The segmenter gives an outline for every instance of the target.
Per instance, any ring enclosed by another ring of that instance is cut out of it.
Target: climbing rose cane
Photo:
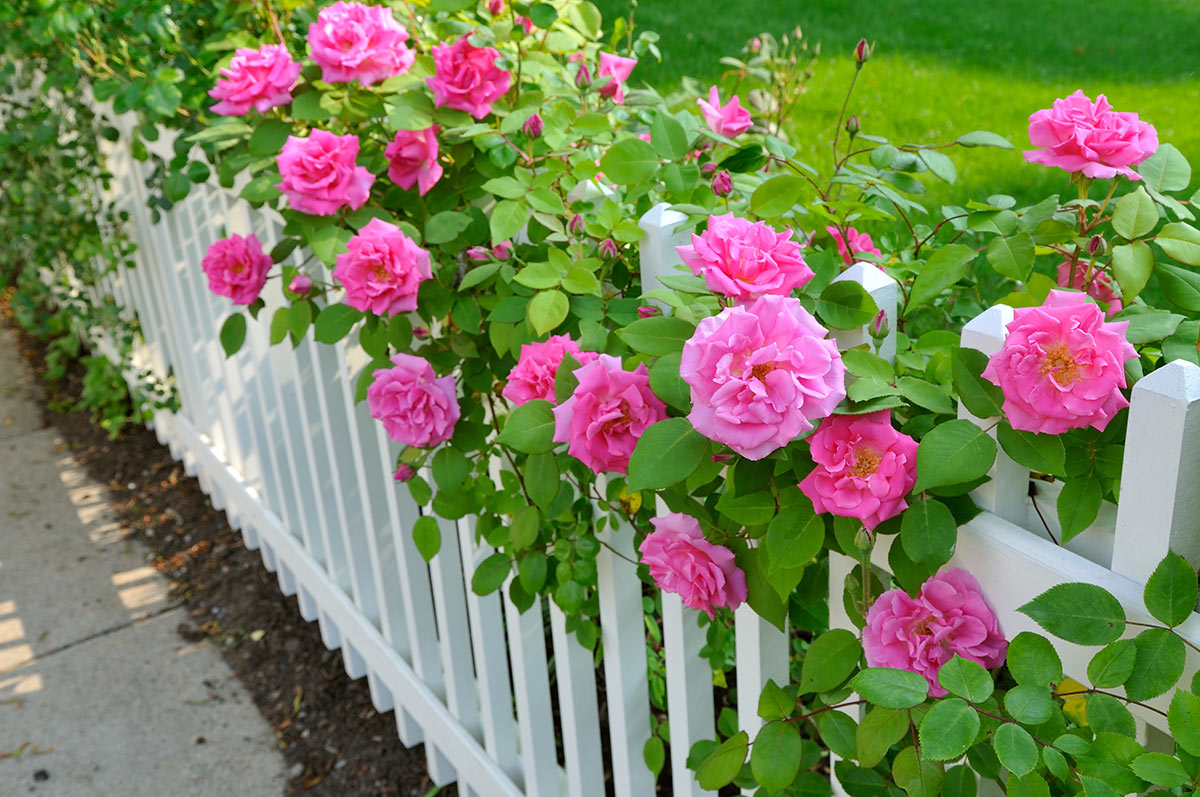
[[[1069,97],[1055,100],[1051,109],[1038,110],[1030,116],[1029,137],[1033,146],[1043,148],[1023,152],[1026,161],[1082,174],[1092,178],[1110,178],[1120,174],[1132,180],[1141,180],[1140,176],[1130,167],[1142,163],[1158,149],[1157,131],[1152,125],[1139,119],[1137,113],[1113,111],[1103,93],[1094,102],[1078,90]]]
[[[414,184],[418,185],[419,195],[423,196],[443,176],[443,168],[438,161],[439,147],[437,138],[438,126],[432,126],[420,131],[404,130],[397,131],[393,139],[385,148],[385,155],[389,162],[388,175],[391,180],[402,188],[411,189]]]
[[[346,287],[345,303],[358,310],[389,316],[416,309],[418,289],[421,282],[432,277],[430,253],[419,246],[396,225],[374,217],[347,244],[348,251],[337,256],[337,265],[333,275]]]
[[[640,437],[649,426],[666,418],[666,405],[650,390],[648,370],[643,362],[633,372],[622,370],[620,358],[601,354],[593,361],[574,371],[578,383],[571,396],[553,410],[555,421],[554,442],[569,442],[568,452],[597,473],[608,472],[626,473],[631,455]]]
[[[239,116],[247,114],[251,108],[261,113],[292,101],[291,91],[295,86],[302,66],[292,59],[286,47],[279,45],[265,45],[257,49],[239,48],[228,67],[222,68],[215,87],[208,92],[210,96],[220,101],[210,109],[218,115]]]
[[[777,232],[764,222],[752,222],[729,213],[710,217],[706,231],[698,235],[693,233],[690,245],[676,247],[678,253],[696,276],[703,276],[709,289],[744,303],[766,294],[786,296],[815,276],[802,257],[800,244],[792,239],[789,232]]]
[[[465,111],[478,120],[490,114],[492,104],[506,93],[510,86],[510,73],[495,66],[495,60],[501,55],[496,49],[489,47],[478,48],[471,45],[465,35],[453,44],[438,44],[433,49],[435,75],[426,79],[433,93],[435,105]]]
[[[890,667],[920,674],[930,683],[930,696],[941,697],[948,693],[936,680],[941,667],[956,655],[990,669],[1002,666],[1009,644],[1000,630],[996,616],[982,595],[977,580],[964,570],[952,568],[936,574],[926,581],[915,598],[898,588],[881,594],[868,611],[862,635],[866,663],[871,667]]]
[[[810,498],[817,512],[858,519],[869,529],[905,510],[908,506],[905,497],[913,487],[916,477],[915,461],[918,444],[913,438],[898,431],[892,426],[890,409],[862,415],[835,415],[824,419],[815,433],[808,439],[812,458],[818,465],[797,486]]]
[[[611,80],[598,89],[598,93],[613,100],[617,104],[624,104],[624,84],[629,78],[637,63],[637,59],[624,57],[602,51],[599,55],[599,66],[596,72],[597,79],[609,76]]]
[[[845,369],[835,342],[826,337],[827,331],[794,298],[763,296],[748,305],[727,308],[718,315],[701,321],[691,339],[684,344],[679,374],[689,386],[693,408],[688,417],[699,433],[728,446],[749,459],[759,460],[813,427],[813,421],[828,416],[845,396]]]
[[[274,186],[286,194],[291,209],[314,215],[330,215],[345,207],[357,209],[366,203],[375,176],[365,168],[355,164],[359,149],[359,139],[354,135],[339,136],[324,130],[313,130],[308,138],[289,136],[276,160],[283,180]]]
[[[402,353],[391,356],[393,368],[373,371],[374,380],[366,394],[371,417],[381,421],[388,436],[394,441],[411,446],[428,447],[437,445],[449,439],[460,416],[456,385],[453,376],[437,378],[432,366],[421,357]]]
[[[582,365],[595,359],[597,355],[592,352],[582,352],[576,342],[566,335],[551,336],[547,341],[522,344],[518,363],[509,373],[507,383],[501,394],[517,407],[535,398],[555,402],[555,381],[558,369],[566,355],[570,354]]]
[[[1125,337],[1128,322],[1105,322],[1103,312],[1081,293],[1052,290],[1041,307],[1016,308],[1013,320],[1007,326],[1008,334],[1001,350],[992,356],[982,375],[1000,387],[1004,396],[1003,411],[1014,429],[1039,433],[1058,434],[1070,429],[1090,426],[1102,431],[1115,414],[1129,403],[1119,390],[1127,385],[1123,363],[1138,356]]]
[[[328,83],[342,83],[356,80],[366,86],[408,71],[415,61],[415,52],[403,44],[409,37],[408,31],[393,16],[392,9],[382,6],[340,1],[320,11],[317,22],[310,24],[308,38],[314,62],[322,68],[322,80]]]
[[[218,295],[230,298],[234,304],[249,305],[257,299],[265,283],[268,272],[272,265],[272,259],[266,254],[254,233],[245,237],[235,234],[217,241],[209,247],[201,263],[201,267],[208,279],[210,291]]]
[[[739,98],[735,95],[725,104],[721,106],[718,87],[714,85],[710,88],[709,97],[707,101],[702,98],[697,99],[704,118],[710,130],[719,135],[729,138],[735,138],[750,128],[752,124],[751,116],[748,111],[740,106]]]
[[[707,613],[711,619],[717,606],[735,609],[748,598],[745,574],[734,562],[734,555],[728,548],[705,541],[699,523],[695,518],[679,513],[669,513],[650,520],[655,530],[648,535],[639,547],[641,562],[647,565],[651,576],[663,591],[679,595],[684,605]]]
[[[844,236],[837,226],[831,225],[825,229],[833,238],[839,253],[846,265],[853,265],[856,260],[855,254],[869,254],[879,257],[883,256],[867,233],[859,233],[854,227],[847,227]]]

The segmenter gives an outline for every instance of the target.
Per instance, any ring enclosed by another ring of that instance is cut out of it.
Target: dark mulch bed
[[[453,786],[437,791],[427,775],[423,747],[405,749],[398,740],[393,712],[379,714],[372,705],[366,680],[351,681],[345,673],[340,652],[325,649],[317,625],[303,622],[295,599],[282,596],[275,577],[264,568],[258,553],[245,549],[240,534],[228,526],[224,513],[214,510],[195,479],[188,477],[148,429],[130,429],[113,442],[82,413],[62,413],[46,408],[43,421],[59,430],[78,459],[98,482],[108,485],[110,499],[130,535],[153,550],[157,569],[172,581],[172,592],[183,601],[192,619],[178,627],[180,634],[191,642],[205,637],[222,652],[276,732],[281,748],[291,764],[289,795],[402,795],[406,797],[458,794]],[[63,382],[48,386],[50,404],[73,403],[79,396],[83,368],[77,363]],[[38,374],[44,373],[44,344],[22,333],[22,352]]]

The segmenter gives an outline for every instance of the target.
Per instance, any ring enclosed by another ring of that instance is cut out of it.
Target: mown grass
[[[893,0],[639,0],[635,25],[660,32],[663,61],[640,63],[633,76],[668,92],[687,74],[707,85],[721,79],[726,68],[717,62],[722,55],[738,55],[749,38],[765,30],[778,35],[800,26],[810,46],[821,44],[812,81],[786,126],[801,158],[828,173],[832,130],[854,67],[849,53],[860,37],[876,42],[876,52],[860,77],[849,108],[859,116],[863,131],[910,143],[941,143],[974,129],[989,129],[1010,139],[1018,151],[981,149],[951,151],[960,175],[955,187],[932,185],[926,201],[933,205],[1004,192],[1032,202],[1050,193],[1068,191],[1066,173],[1027,164],[1018,150],[1029,147],[1026,133],[1029,114],[1078,89],[1093,97],[1104,92],[1117,110],[1133,111],[1156,126],[1161,141],[1173,143],[1200,168],[1200,4],[1191,0],[1095,0],[1091,2],[995,0],[986,4]],[[594,0],[604,13],[609,29],[612,16],[628,14],[630,0]]]

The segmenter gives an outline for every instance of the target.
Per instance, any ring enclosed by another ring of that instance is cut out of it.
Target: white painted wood
[[[683,227],[688,217],[681,212],[670,209],[669,203],[659,203],[642,216],[638,223],[645,235],[639,246],[640,270],[643,290],[648,291],[664,287],[658,278],[675,272],[674,266],[684,263],[676,251],[676,247],[690,243],[690,230]]]
[[[667,685],[667,705],[670,723],[672,783],[674,794],[699,796],[709,793],[700,788],[686,762],[691,747],[696,741],[715,738],[713,674],[707,660],[698,655],[706,640],[706,631],[697,625],[698,611],[683,606],[679,595],[664,592],[661,596],[662,608],[662,624]]]
[[[567,794],[583,797],[604,797],[604,763],[602,754],[595,674],[592,652],[580,645],[574,634],[566,633],[566,616],[552,600],[549,607],[554,653],[554,667],[562,731],[561,737],[566,767]]]
[[[900,290],[897,281],[873,263],[859,262],[849,267],[834,278],[832,282],[847,281],[857,282],[871,296],[879,310],[885,313],[888,326],[888,333],[881,342],[876,353],[885,360],[893,363],[896,353],[896,333]],[[869,325],[851,330],[830,330],[841,351],[865,345],[872,351],[876,351],[874,341],[870,335]]]
[[[764,723],[757,715],[758,698],[769,679],[781,686],[790,682],[789,665],[789,640],[787,634],[762,618],[747,604],[743,604],[735,612],[738,706],[739,729],[746,731],[752,739]]]
[[[472,651],[470,641],[470,629],[464,591],[464,574],[456,538],[457,527],[455,522],[437,518],[442,537],[441,548],[429,566],[438,630],[438,642],[445,680],[447,705],[465,729],[477,739],[481,738],[477,689],[472,663]]]
[[[552,713],[542,614],[542,599],[538,597],[529,609],[522,614],[508,597],[506,583],[504,605],[518,723],[524,792],[529,797],[544,797],[558,793],[558,776],[555,745],[555,728]]]

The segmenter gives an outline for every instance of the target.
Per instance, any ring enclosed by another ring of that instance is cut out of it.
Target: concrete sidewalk
[[[186,643],[174,630],[189,616],[169,598],[166,581],[150,565],[150,555],[139,544],[126,542],[105,501],[106,489],[90,480],[52,429],[41,429],[38,385],[18,353],[14,332],[0,324],[0,794],[81,795],[281,795],[286,781],[285,762],[272,731],[220,655],[208,642]]]

